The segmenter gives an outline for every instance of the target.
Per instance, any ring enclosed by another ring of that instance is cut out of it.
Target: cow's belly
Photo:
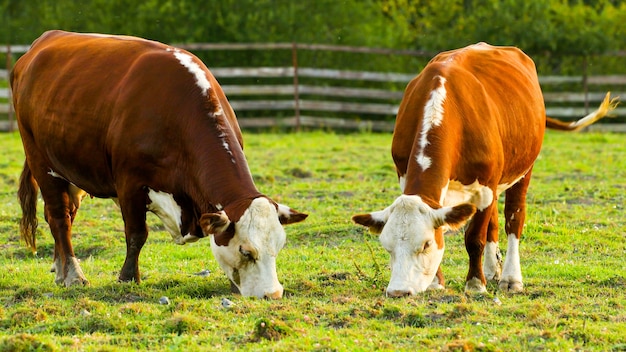
[[[473,184],[465,185],[458,181],[454,180],[450,180],[444,189],[442,190],[440,204],[443,206],[453,206],[464,203],[470,203],[475,205],[478,210],[483,210],[489,206],[495,198],[492,190],[488,187],[479,183],[477,179]]]
[[[106,162],[99,161],[97,157],[90,158],[86,157],[75,156],[72,160],[58,160],[51,161],[47,173],[54,177],[62,178],[91,195],[100,198],[110,198],[117,197],[117,193]]]
[[[473,184],[465,185],[458,181],[454,180],[450,180],[447,185],[442,191],[442,198],[439,203],[443,206],[453,206],[464,203],[471,203],[475,205],[478,210],[484,210],[496,200],[500,194],[508,189],[518,182],[526,174],[523,174],[514,180],[513,182],[500,184],[497,186],[495,194],[490,188],[479,183],[477,179]]]
[[[106,129],[100,124],[94,122],[95,118],[84,117],[80,119],[76,118],[69,109],[65,111],[58,109],[53,109],[51,113],[44,109],[25,109],[20,112],[20,127],[26,155],[32,167],[44,169],[34,174],[39,176],[47,175],[63,179],[92,195],[103,198],[115,197],[116,194],[108,156],[105,149]]]

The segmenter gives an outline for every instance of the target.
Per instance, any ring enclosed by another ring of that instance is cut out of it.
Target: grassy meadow
[[[534,171],[528,198],[527,222],[520,249],[525,291],[519,294],[500,293],[492,283],[487,294],[465,295],[463,291],[468,262],[461,234],[447,235],[443,266],[448,288],[401,299],[384,298],[384,290],[389,278],[388,255],[375,237],[349,220],[354,213],[382,210],[400,194],[390,154],[391,135],[366,133],[340,134],[316,131],[299,133],[244,133],[245,151],[258,188],[273,199],[311,215],[305,222],[287,226],[288,243],[278,258],[278,275],[285,288],[285,297],[277,302],[231,295],[228,281],[213,258],[208,240],[180,246],[173,243],[156,217],[149,213],[150,235],[140,257],[143,281],[140,285],[116,282],[125,254],[123,227],[118,207],[110,200],[85,199],[75,222],[73,244],[91,286],[67,288],[56,286],[51,272],[53,241],[42,215],[43,202],[38,203],[40,230],[37,256],[25,248],[18,235],[18,223],[21,213],[15,193],[24,157],[18,133],[0,135],[0,351],[116,351],[139,350],[162,351],[261,350],[282,351],[435,350],[458,351],[626,351],[626,134],[548,133]],[[225,296],[236,304],[230,309],[222,308],[221,301]],[[208,276],[195,275],[205,269],[211,272]],[[165,295],[170,304],[159,303]],[[506,237],[500,247],[506,251]]]

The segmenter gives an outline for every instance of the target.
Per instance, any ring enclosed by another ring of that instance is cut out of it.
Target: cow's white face
[[[413,295],[426,290],[432,283],[442,259],[444,250],[443,226],[454,228],[461,226],[475,211],[475,207],[470,204],[464,204],[453,207],[446,207],[434,209],[424,203],[419,196],[411,195],[402,195],[389,207],[382,211],[354,216],[353,220],[357,223],[369,227],[371,231],[380,235],[381,244],[390,253],[391,261],[391,278],[386,291],[388,296],[398,297],[402,296]]]
[[[286,234],[281,224],[286,224],[304,220],[305,214],[298,213],[282,205],[277,208],[267,198],[261,197],[253,200],[248,208],[234,225],[234,236],[229,240],[227,245],[221,245],[216,242],[216,235],[211,236],[211,247],[214,255],[220,266],[224,270],[231,282],[235,284],[242,295],[277,299],[282,297],[283,287],[278,279],[276,269],[276,259],[279,252],[284,246],[286,241]],[[224,212],[212,214],[204,214],[200,222],[205,234],[216,234],[227,230],[232,224]]]

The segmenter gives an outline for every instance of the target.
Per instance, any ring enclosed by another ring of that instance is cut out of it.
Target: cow
[[[469,259],[465,288],[468,293],[486,291],[487,279],[497,281],[499,290],[514,292],[523,291],[519,244],[526,213],[526,195],[534,163],[540,151],[546,127],[566,131],[580,130],[603,117],[618,104],[607,95],[598,109],[580,120],[568,123],[547,117],[534,62],[516,47],[498,47],[480,43],[438,54],[427,65],[407,86],[397,114],[391,148],[402,194],[385,210],[355,215],[351,219],[379,236],[381,244],[390,254],[391,277],[385,293],[389,298],[414,295],[429,288],[443,288],[445,283],[440,267],[444,250],[444,232],[461,228],[467,222],[464,240]],[[497,198],[505,191],[504,213],[507,250],[503,267],[499,250]]]
[[[302,221],[308,216],[278,203],[257,191],[243,152],[243,139],[235,114],[219,84],[203,62],[189,52],[157,42],[129,36],[75,33],[55,30],[43,33],[16,63],[10,77],[16,115],[25,153],[25,161],[19,184],[18,195],[23,214],[20,224],[21,237],[35,252],[36,206],[39,190],[44,202],[44,215],[54,239],[54,259],[55,283],[66,286],[88,283],[71,244],[71,228],[84,195],[115,200],[122,214],[126,243],[126,256],[118,280],[140,282],[139,254],[147,239],[146,211],[150,211],[158,216],[177,245],[209,237],[213,254],[231,282],[232,288],[245,296],[282,298],[283,290],[276,273],[276,258],[287,240],[283,225]]]

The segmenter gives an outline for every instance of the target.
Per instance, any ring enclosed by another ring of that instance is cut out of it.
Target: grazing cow
[[[465,232],[465,244],[469,257],[469,268],[464,289],[468,292],[486,292],[486,279],[499,281],[500,290],[515,292],[523,289],[519,252],[519,242],[525,218],[525,200],[533,165],[539,153],[546,127],[562,130],[577,130],[597,121],[615,107],[608,94],[600,108],[577,122],[566,123],[546,117],[544,103],[533,61],[520,50],[512,47],[496,47],[482,43],[442,53],[433,58],[420,74],[408,84],[398,112],[392,143],[392,153],[403,194],[384,210],[352,217],[355,223],[369,227],[371,232],[379,234],[382,245],[391,254],[391,279],[385,293],[393,297],[412,295],[430,288],[443,288],[444,281],[440,266],[443,255],[445,230],[459,228],[473,216]],[[505,229],[508,241],[506,260],[502,269],[498,244],[498,220],[497,197],[505,191]]]
[[[142,247],[147,239],[146,212],[151,211],[161,219],[176,243],[184,244],[210,235],[212,252],[236,289],[246,296],[281,298],[283,290],[276,273],[276,257],[287,239],[282,225],[302,221],[307,216],[277,203],[260,193],[254,185],[243,151],[242,136],[234,113],[217,81],[202,62],[189,52],[156,42],[132,37],[48,31],[36,40],[29,51],[17,61],[11,75],[14,105],[26,156],[18,193],[22,208],[21,235],[35,251],[36,203],[39,187],[45,204],[44,213],[55,241],[54,253],[55,283],[67,285],[88,283],[72,250],[71,227],[85,192],[95,197],[112,198],[119,204],[124,222],[127,250],[119,281],[140,281],[138,258]]]

